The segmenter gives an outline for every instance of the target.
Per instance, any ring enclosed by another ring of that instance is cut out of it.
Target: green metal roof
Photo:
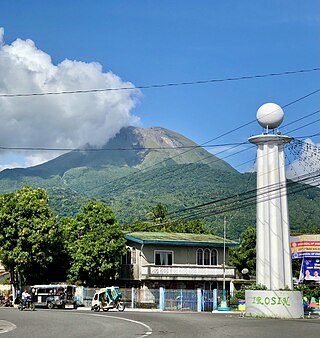
[[[221,237],[213,235],[196,234],[186,233],[177,233],[155,232],[133,232],[125,235],[125,239],[144,245],[148,244],[167,245],[189,246],[212,247],[222,247],[224,244],[224,239]],[[239,247],[240,244],[230,240],[225,240],[225,247]]]

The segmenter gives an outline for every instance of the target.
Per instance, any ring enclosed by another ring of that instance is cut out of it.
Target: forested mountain
[[[99,150],[88,145],[84,150],[74,150],[44,164],[24,169],[8,169],[0,172],[0,193],[13,191],[26,185],[36,188],[41,187],[47,189],[50,197],[50,205],[59,216],[74,215],[78,213],[82,205],[89,199],[102,200],[113,209],[120,223],[128,223],[138,220],[146,220],[146,213],[159,202],[168,206],[169,217],[187,219],[206,219],[208,227],[214,229],[218,235],[222,233],[224,218],[226,216],[228,237],[236,240],[249,225],[255,226],[255,174],[241,174],[225,162],[217,158],[190,140],[179,134],[157,126],[149,129],[130,127],[123,129],[112,139]],[[315,187],[305,190],[305,186],[290,183],[288,187],[291,230],[304,231],[319,226],[320,212],[320,190]],[[187,208],[203,204],[201,208],[191,209]]]

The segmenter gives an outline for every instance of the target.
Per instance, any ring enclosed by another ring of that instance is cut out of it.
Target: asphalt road
[[[148,337],[181,337],[185,338],[212,337],[244,337],[248,338],[259,337],[302,338],[319,336],[320,330],[320,318],[309,319],[289,320],[242,318],[237,314],[188,313],[168,312],[142,312],[126,310],[122,313],[114,311],[95,313],[90,311],[72,310],[56,310],[38,309],[34,311],[20,311],[16,309],[0,308],[0,332],[1,338],[9,337],[22,338],[30,337],[34,338],[93,337],[122,337],[126,338],[133,337],[137,338]]]

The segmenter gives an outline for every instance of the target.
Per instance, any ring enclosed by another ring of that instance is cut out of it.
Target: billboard
[[[319,257],[320,259],[320,235],[318,234],[302,234],[304,235],[294,236],[290,236],[291,257],[294,259],[295,258],[306,258]]]
[[[305,280],[310,281],[319,281],[320,283],[320,258],[303,258],[300,274],[299,279],[300,283],[301,282]]]

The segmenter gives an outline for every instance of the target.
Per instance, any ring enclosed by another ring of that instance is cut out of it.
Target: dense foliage
[[[126,252],[125,241],[124,235],[119,226],[111,209],[102,202],[90,201],[83,207],[83,211],[74,219],[64,219],[65,233],[65,242],[71,263],[68,272],[68,276],[71,281],[80,283],[86,285],[105,285],[113,280],[117,273],[120,263],[121,256]]]
[[[47,178],[54,181],[55,187],[48,187],[49,203],[55,214],[60,217],[67,216],[75,217],[81,210],[82,206],[91,199],[100,200],[112,208],[119,223],[131,223],[137,220],[144,222],[152,220],[146,214],[157,204],[165,204],[172,219],[181,220],[204,219],[207,228],[219,235],[223,234],[224,216],[228,220],[227,237],[238,241],[246,227],[255,225],[255,197],[253,193],[250,203],[233,202],[230,209],[231,196],[237,196],[245,191],[251,191],[255,189],[254,175],[220,171],[207,165],[198,163],[187,166],[180,164],[171,164],[167,167],[155,168],[145,171],[137,172],[133,169],[127,168],[111,167],[98,170],[93,169],[79,170],[72,169],[61,179]],[[320,209],[320,192],[318,188],[313,188],[291,194],[291,187],[288,188],[289,213],[291,229],[301,233],[319,229]],[[208,205],[197,210],[191,211],[182,211],[189,207],[210,202]],[[170,171],[179,175],[178,179],[169,175]],[[38,182],[33,178],[34,185],[38,186],[44,181]],[[126,177],[119,180],[122,174]],[[81,195],[76,192],[81,191]],[[227,203],[224,198],[228,198]]]
[[[102,202],[89,201],[75,218],[68,217],[62,218],[59,223],[48,205],[48,199],[46,191],[42,189],[33,190],[29,187],[25,187],[13,193],[0,194],[0,260],[7,270],[11,272],[11,277],[25,284],[56,282],[63,281],[68,277],[70,281],[90,285],[104,285],[116,277],[121,257],[125,252],[125,239],[112,210]]]
[[[249,275],[255,275],[256,265],[256,229],[252,227],[248,227],[242,235],[241,243],[241,247],[236,249],[229,249],[229,264],[235,266],[239,274],[246,267],[249,271]]]
[[[73,151],[41,165],[24,169],[3,170],[0,174],[0,207],[0,258],[6,267],[18,271],[31,281],[35,275],[43,281],[62,281],[68,276],[72,281],[80,281],[89,284],[99,284],[115,276],[124,247],[124,239],[120,230],[133,231],[158,231],[223,234],[225,218],[227,222],[226,232],[227,238],[237,240],[242,237],[242,247],[238,250],[231,251],[231,262],[240,271],[248,267],[250,275],[255,273],[255,236],[254,227],[256,219],[255,173],[241,174],[225,162],[214,156],[181,135],[161,128],[144,131],[131,127],[122,131],[106,145],[107,151]],[[290,182],[288,186],[288,200],[291,231],[302,233],[319,232],[320,207],[320,188]],[[295,276],[299,267],[299,262],[294,260]],[[167,146],[162,149],[164,143],[173,145],[171,150]],[[190,147],[187,151],[183,150],[185,146]]]
[[[168,213],[168,209],[166,205],[160,203],[155,206],[147,213],[147,217],[151,220],[146,222],[139,221],[135,221],[130,224],[123,225],[123,229],[126,231],[139,231],[162,232],[190,233],[197,234],[213,234],[213,231],[210,231],[206,226],[205,221],[197,220],[174,220],[169,217]]]
[[[214,156],[181,135],[159,127],[146,130],[130,127],[124,129],[105,145],[108,151],[91,151],[88,145],[88,151],[72,151],[44,164],[30,168],[6,170],[0,172],[0,193],[11,192],[26,185],[47,189],[50,198],[49,203],[55,214],[60,218],[65,216],[74,217],[80,212],[83,205],[92,199],[102,201],[112,208],[119,223],[131,223],[137,220],[144,222],[151,221],[146,215],[155,205],[165,204],[172,220],[187,220],[200,219],[205,220],[207,228],[219,235],[223,234],[224,217],[228,220],[227,237],[238,241],[245,229],[255,225],[255,174],[238,172],[225,162]],[[290,224],[291,230],[303,233],[316,228],[319,232],[320,207],[320,188],[289,182],[288,193]],[[182,147],[190,147],[186,152]],[[202,208],[192,208],[200,204]]]
[[[51,264],[53,264],[59,250],[60,245],[59,236],[59,230],[56,219],[48,206],[48,200],[47,193],[42,189],[33,190],[31,187],[25,187],[16,192],[5,194],[0,196],[0,259],[3,264],[11,273],[13,279],[13,271],[17,272],[25,277],[27,282],[33,282],[34,276],[45,279],[48,275]]]

